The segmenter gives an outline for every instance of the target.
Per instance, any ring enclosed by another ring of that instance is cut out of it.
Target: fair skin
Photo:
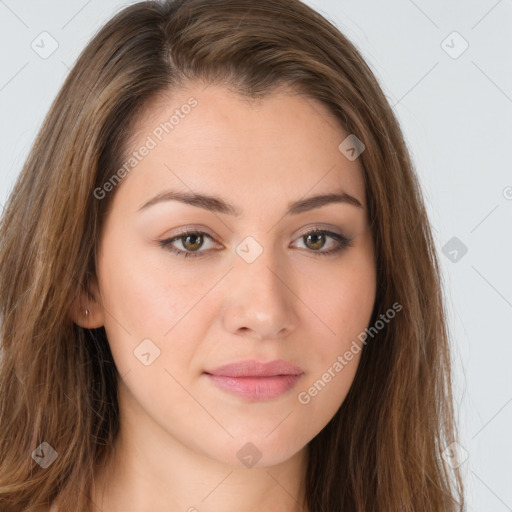
[[[285,89],[256,102],[246,102],[224,87],[195,85],[155,101],[139,121],[129,152],[140,149],[154,129],[192,96],[199,102],[117,186],[101,237],[96,283],[85,306],[91,311],[86,319],[76,305],[73,318],[87,329],[104,326],[120,376],[119,395],[121,430],[110,470],[96,478],[92,500],[102,512],[151,511],[228,512],[251,511],[295,512],[308,510],[303,504],[308,443],[326,426],[343,402],[354,378],[360,355],[356,354],[347,366],[305,405],[297,396],[321,377],[369,323],[376,293],[374,247],[368,220],[363,173],[359,159],[350,162],[337,147],[348,136],[323,104]],[[253,400],[227,393],[211,383],[203,371],[243,359],[286,360],[304,371],[294,388],[273,399]],[[241,211],[238,217],[171,200],[160,202],[138,212],[140,207],[159,193],[169,190],[214,195]],[[358,200],[362,207],[345,202],[334,202],[294,214],[284,215],[290,203],[315,196],[343,192]],[[202,253],[199,257],[179,257],[157,243],[178,236],[184,227],[205,233],[202,239],[182,237],[171,244],[175,250]],[[352,240],[352,245],[330,255],[318,255],[341,245],[327,233],[324,239],[304,236],[313,229],[335,232]],[[236,252],[236,248],[251,235],[263,252],[250,264]],[[161,354],[148,366],[133,354],[140,343],[147,338]],[[262,456],[252,467],[245,466],[236,454],[250,441]]]

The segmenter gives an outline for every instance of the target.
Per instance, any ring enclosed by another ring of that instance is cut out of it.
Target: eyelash
[[[313,229],[302,235],[298,238],[304,238],[312,234],[324,234],[336,240],[339,244],[336,248],[326,251],[307,251],[316,256],[331,256],[340,252],[344,249],[352,246],[353,239],[349,239],[342,235],[327,230]],[[206,251],[184,251],[173,248],[171,244],[176,241],[183,239],[190,235],[198,235],[205,236],[213,240],[213,239],[209,234],[200,231],[186,230],[179,235],[169,239],[163,240],[158,242],[159,246],[181,257],[202,257]]]

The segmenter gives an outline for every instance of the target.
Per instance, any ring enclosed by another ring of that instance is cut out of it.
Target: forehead
[[[149,195],[170,188],[203,193],[214,192],[225,197],[237,198],[231,201],[242,208],[257,198],[267,201],[286,202],[311,194],[342,190],[357,197],[361,203],[365,204],[364,178],[359,160],[349,161],[338,148],[347,136],[339,121],[324,104],[288,88],[282,88],[259,100],[249,100],[222,86],[193,85],[160,96],[150,104],[136,122],[127,150],[126,159],[146,146],[151,148],[136,163],[126,178],[122,188],[127,188],[131,200],[139,203]]]

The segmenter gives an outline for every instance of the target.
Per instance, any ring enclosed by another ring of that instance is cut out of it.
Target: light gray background
[[[422,183],[441,260],[449,310],[455,368],[455,384],[461,448],[469,455],[462,465],[467,486],[468,510],[483,512],[512,511],[512,349],[510,329],[512,325],[512,153],[512,0],[450,1],[405,0],[379,1],[310,0],[306,2],[335,23],[359,48],[379,80],[402,125]],[[0,206],[4,204],[48,109],[80,51],[109,17],[130,2],[111,0],[26,1],[0,0],[0,155]],[[30,47],[33,41],[43,47],[40,35],[45,30],[59,43],[55,52],[44,60]],[[470,47],[457,57],[465,42],[452,32],[457,31]],[[455,236],[460,246],[445,246]],[[467,254],[461,253],[460,242],[467,247]]]

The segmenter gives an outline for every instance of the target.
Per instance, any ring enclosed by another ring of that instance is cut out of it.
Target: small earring
[[[85,316],[88,317],[89,313],[89,311],[86,307],[85,312]]]

